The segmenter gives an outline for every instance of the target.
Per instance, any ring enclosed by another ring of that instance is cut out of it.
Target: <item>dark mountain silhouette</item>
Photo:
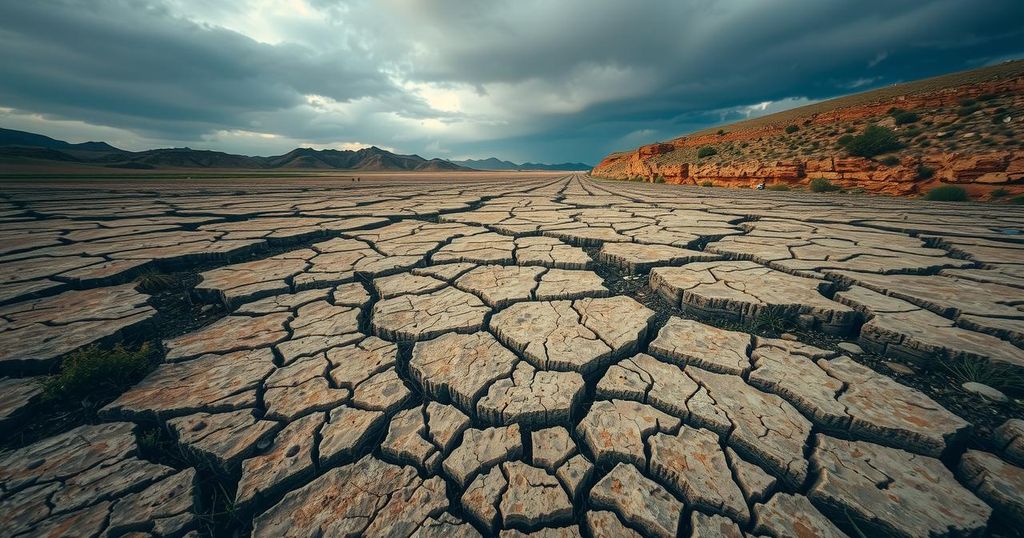
[[[565,163],[555,164],[529,163],[517,164],[513,162],[501,160],[491,156],[490,158],[477,160],[471,159],[451,162],[459,165],[481,170],[548,170],[565,171],[590,170],[593,166],[582,163]]]
[[[76,150],[110,152],[121,152],[123,151],[104,142],[88,142],[73,144],[38,134],[15,130],[0,128],[0,146],[14,146],[33,147],[63,150]]]
[[[426,159],[418,155],[399,155],[374,146],[358,150],[317,150],[310,148],[297,148],[283,155],[266,157],[238,155],[215,151],[187,148],[170,148],[131,152],[116,148],[104,142],[89,142],[74,144],[33,133],[0,128],[0,161],[15,162],[33,161],[51,161],[63,164],[73,163],[114,168],[141,169],[179,168],[264,169],[333,169],[379,171],[458,171],[470,169],[441,159]]]

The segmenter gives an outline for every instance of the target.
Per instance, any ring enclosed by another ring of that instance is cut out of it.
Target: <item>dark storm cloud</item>
[[[323,143],[357,140],[428,154],[486,157],[491,154],[518,160],[596,160],[604,154],[743,116],[744,107],[766,101],[798,103],[978,66],[1024,53],[1024,3],[1019,0],[871,0],[839,2],[816,0],[736,1],[708,0],[675,1],[523,0],[515,3],[474,0],[296,0],[274,4],[315,13],[302,19],[267,17],[256,22],[277,29],[278,45],[258,42],[248,16],[268,1],[239,0],[210,7],[196,0],[59,2],[0,2],[0,44],[6,57],[0,65],[0,106],[133,130],[172,140],[189,140],[214,131],[240,129]],[[348,106],[309,107],[306,95],[321,95]],[[457,107],[436,105],[448,90],[463,97]]]
[[[254,113],[291,108],[303,102],[303,94],[322,94],[340,101],[396,91],[374,65],[359,65],[359,53],[323,52],[292,44],[268,45],[226,29],[199,24],[175,16],[161,6],[143,2],[110,0],[72,1],[2,2],[0,9],[0,48],[4,55],[0,67],[0,105],[90,122],[182,137],[219,129],[252,128],[248,121]]]

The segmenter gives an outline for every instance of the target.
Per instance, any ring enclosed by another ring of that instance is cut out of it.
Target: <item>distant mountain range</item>
[[[66,166],[77,163],[82,165],[134,169],[201,168],[234,169],[325,169],[380,171],[467,171],[471,169],[440,159],[425,159],[417,155],[399,155],[374,146],[358,150],[316,150],[308,148],[298,148],[282,155],[266,157],[237,155],[222,152],[187,148],[156,149],[137,152],[125,151],[103,142],[89,142],[74,144],[33,133],[0,128],[0,162],[17,163],[47,161]]]
[[[538,163],[517,164],[493,158],[478,160],[450,161],[436,158],[426,159],[417,155],[399,155],[374,146],[358,150],[317,150],[309,148],[297,148],[283,155],[265,157],[238,155],[216,151],[179,148],[156,149],[136,152],[122,150],[104,142],[70,143],[34,133],[0,128],[0,163],[14,164],[25,163],[70,166],[102,167],[146,170],[172,168],[342,170],[390,171],[543,170],[589,170],[591,166],[581,163],[544,164]]]
[[[582,163],[563,163],[557,164],[529,163],[518,164],[508,161],[500,160],[494,157],[477,160],[476,159],[456,160],[450,161],[455,164],[479,170],[542,170],[571,171],[590,170],[593,166]]]

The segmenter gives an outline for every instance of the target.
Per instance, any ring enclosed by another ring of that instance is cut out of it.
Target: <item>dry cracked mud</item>
[[[1024,210],[895,200],[597,182],[580,175],[502,177],[491,180],[341,183],[213,184],[196,189],[119,185],[5,189],[0,195],[0,429],[0,535],[9,536],[737,536],[1014,536],[1024,521],[1024,415],[1019,384],[1005,383],[1006,403],[960,389],[971,374],[994,384],[1024,376]],[[138,382],[98,403],[94,414],[63,419],[39,382],[85,346],[137,345],[155,343],[157,362]],[[173,275],[170,287],[149,289],[160,274]]]

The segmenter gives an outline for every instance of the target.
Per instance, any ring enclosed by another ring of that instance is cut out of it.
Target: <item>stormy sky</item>
[[[0,127],[27,130],[70,141],[103,140],[128,150],[181,146],[260,155],[280,154],[298,146],[347,149],[376,145],[400,152],[456,159],[494,156],[515,161],[596,163],[606,153],[680,135],[704,127],[876,87],[1024,57],[1024,0],[621,0],[351,0],[0,0]]]

